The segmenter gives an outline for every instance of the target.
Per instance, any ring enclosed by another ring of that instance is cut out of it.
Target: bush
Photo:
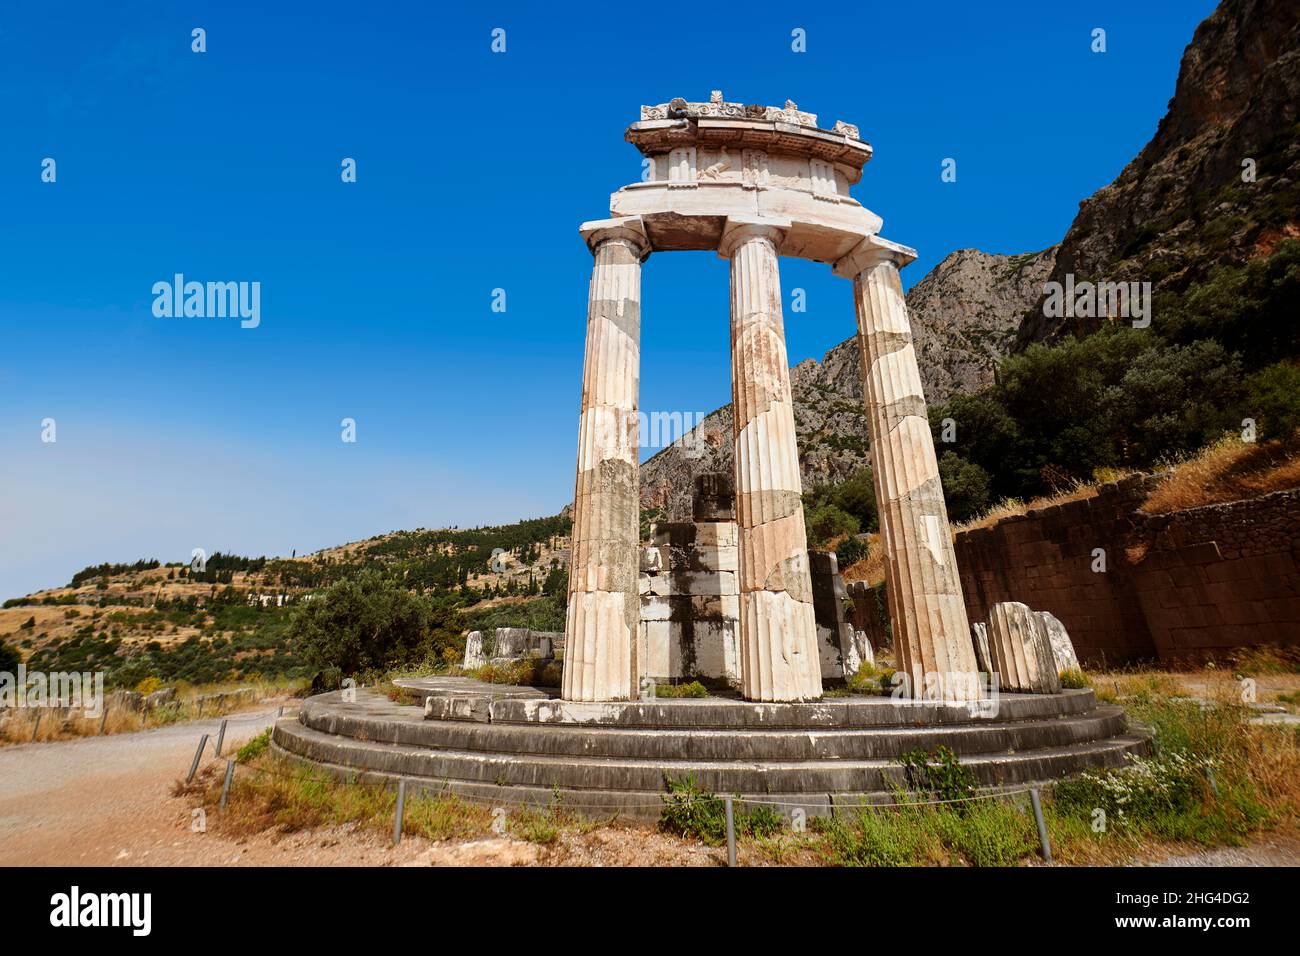
[[[949,519],[955,522],[966,521],[986,511],[990,504],[990,477],[987,471],[979,465],[964,459],[951,451],[945,451],[938,461],[939,470]]]
[[[1300,428],[1300,368],[1288,362],[1279,362],[1246,377],[1245,414],[1256,421],[1258,439],[1288,439]]]
[[[1159,817],[1184,813],[1199,801],[1202,788],[1207,785],[1206,773],[1213,768],[1212,758],[1195,758],[1179,752],[1156,758],[1132,758],[1130,765],[1118,769],[1084,772],[1075,779],[1057,784],[1053,791],[1056,802],[1066,812],[1088,816],[1096,808],[1104,809],[1109,820],[1121,825],[1149,826]]]
[[[268,728],[250,740],[236,751],[234,758],[238,763],[244,763],[252,760],[262,755],[268,749],[272,732],[271,728]]]
[[[725,817],[725,805],[722,799],[699,789],[691,775],[684,780],[678,781],[665,776],[668,793],[663,797],[665,805],[661,813],[659,825],[662,830],[681,836],[697,839],[708,845],[720,845],[726,840]]]
[[[848,536],[836,547],[837,567],[842,571],[857,562],[864,559],[868,553],[868,546],[859,536]]]
[[[665,698],[706,698],[710,696],[708,689],[698,681],[693,681],[685,684],[657,684],[655,693],[656,697]]]
[[[707,845],[716,846],[726,842],[725,803],[723,799],[700,789],[691,775],[679,781],[665,775],[665,781],[669,792],[663,797],[665,804],[659,823],[660,829],[677,835],[699,840]],[[742,802],[737,801],[733,806],[733,822],[737,836],[763,838],[779,832],[784,826],[784,818],[772,805],[758,804],[747,810]]]
[[[338,670],[346,675],[419,663],[431,649],[430,636],[431,607],[426,599],[403,588],[371,570],[356,577],[339,581],[311,602],[297,607],[290,620],[289,632],[304,659],[314,667]]]
[[[821,547],[838,537],[856,535],[859,531],[859,524],[856,518],[832,504],[824,504],[805,511],[809,543],[815,547]]]
[[[0,672],[7,672],[11,674],[16,674],[18,667],[22,660],[21,655],[17,648],[0,639]]]
[[[947,747],[940,745],[932,755],[919,747],[903,755],[899,760],[903,767],[908,786],[912,791],[930,795],[941,801],[958,801],[975,795],[977,791],[976,781],[972,771],[961,764],[955,753]],[[967,804],[957,803],[954,808],[964,809]]]

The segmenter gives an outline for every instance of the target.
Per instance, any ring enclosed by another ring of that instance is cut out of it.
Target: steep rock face
[[[1300,236],[1300,4],[1293,0],[1226,0],[1198,27],[1183,56],[1174,96],[1153,138],[1113,182],[1080,204],[1080,211],[1060,247],[1050,279],[1063,283],[1067,273],[1082,280],[1151,281],[1156,290],[1180,288],[1203,277],[1215,263],[1239,263],[1270,254],[1279,241]],[[1103,320],[1046,318],[1040,300],[1024,315],[1015,348],[1071,333],[1082,334],[1095,330]],[[1245,161],[1254,160],[1255,182],[1242,181]]]
[[[1021,316],[1036,301],[1054,260],[1055,248],[1018,256],[993,255],[970,249],[953,252],[913,288],[907,297],[924,388],[929,403],[941,403],[957,392],[974,390],[991,381],[996,362],[1011,346]],[[869,463],[868,427],[864,411],[858,343],[854,336],[828,351],[820,363],[810,359],[793,367],[791,377],[804,490],[845,481]],[[669,520],[689,520],[694,474],[711,471],[732,471],[731,408],[726,406],[707,416],[691,442],[674,444],[641,466],[642,507],[661,509]]]
[[[1054,266],[1057,246],[1039,252],[1014,256],[992,255],[973,249],[959,250],[949,255],[908,293],[907,300],[912,317],[913,335],[927,401],[932,405],[944,402],[955,393],[970,393],[992,382],[997,363],[1012,348],[1020,316],[1041,297],[1043,285]]]

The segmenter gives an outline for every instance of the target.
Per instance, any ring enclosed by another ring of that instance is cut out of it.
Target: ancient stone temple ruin
[[[614,193],[610,217],[581,226],[594,256],[581,409],[567,627],[564,635],[510,627],[468,635],[464,673],[394,679],[399,699],[367,688],[316,695],[274,726],[273,751],[344,777],[456,795],[492,806],[566,807],[591,816],[658,820],[670,781],[690,781],[703,790],[824,815],[897,800],[905,755],[947,747],[983,788],[1004,788],[1122,763],[1147,749],[1145,737],[1129,732],[1122,709],[1098,702],[1091,688],[1062,689],[1058,672],[1077,664],[1059,620],[1012,600],[994,605],[973,633],[968,627],[898,271],[914,254],[878,236],[881,220],[848,195],[871,152],[856,128],[840,122],[822,130],[814,116],[795,108],[740,106],[715,95],[710,102],[646,106],[626,136],[649,160],[651,177]],[[826,684],[852,674],[870,650],[862,631],[884,640],[877,615],[854,612],[860,630],[846,618],[846,592],[831,554],[807,550],[779,285],[780,254],[823,261],[852,282],[883,544],[894,656],[904,680],[819,699]],[[646,545],[640,540],[637,439],[640,270],[648,255],[678,249],[714,249],[730,263],[735,475],[701,475],[691,522],[657,525]],[[534,686],[481,681],[473,668],[528,659],[547,675]],[[655,697],[657,682],[698,679],[714,685],[707,699]],[[551,683],[562,656],[562,689]]]
[[[816,116],[788,101],[783,108],[730,104],[716,91],[708,103],[672,102],[644,108],[625,136],[648,160],[649,178],[623,187],[611,196],[610,216],[580,226],[593,256],[578,444],[571,574],[562,693],[565,700],[634,700],[653,666],[641,627],[637,437],[641,267],[651,253],[713,249],[730,264],[731,355],[734,435],[739,687],[750,701],[802,701],[821,697],[822,678],[779,282],[780,255],[823,261],[852,282],[896,652],[912,693],[956,701],[979,696],[977,670],[898,269],[915,260],[914,251],[880,237],[882,220],[849,194],[872,153],[855,126],[840,121],[822,130]]]

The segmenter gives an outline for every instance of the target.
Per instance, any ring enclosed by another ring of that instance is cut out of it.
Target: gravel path
[[[92,865],[220,862],[221,851],[212,846],[214,857],[197,845],[206,835],[189,833],[189,812],[169,792],[172,782],[186,775],[201,733],[216,735],[221,718],[172,725],[140,732],[0,748],[0,862],[6,865]],[[225,746],[227,752],[272,724],[276,707],[228,716]],[[209,745],[204,759],[213,754]]]

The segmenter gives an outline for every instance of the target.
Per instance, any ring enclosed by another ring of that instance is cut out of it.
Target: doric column
[[[735,502],[738,529],[739,611],[742,693],[749,700],[792,701],[820,698],[822,691],[807,545],[801,498],[801,481],[779,286],[778,249],[784,232],[770,225],[729,220],[718,253],[730,259]]]
[[[590,289],[578,447],[562,698],[586,701],[634,699],[639,691],[636,640],[640,604],[637,585],[639,532],[638,423],[640,299],[640,265],[650,250],[639,218],[587,222],[581,229],[595,257]]]
[[[878,511],[885,553],[887,589],[898,668],[910,678],[912,696],[961,701],[978,698],[977,667],[907,311],[898,269],[916,257],[910,249],[873,237],[865,240],[835,265],[836,274],[852,278]]]

